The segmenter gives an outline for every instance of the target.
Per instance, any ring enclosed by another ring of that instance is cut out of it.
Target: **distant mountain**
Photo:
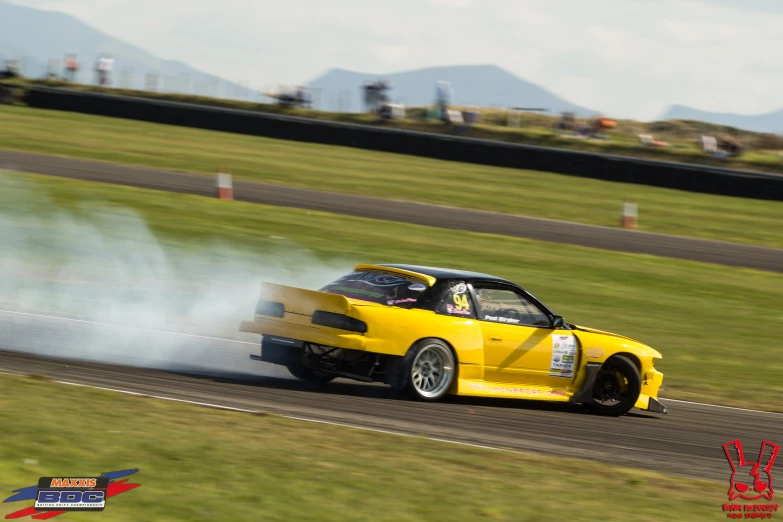
[[[428,106],[434,104],[436,81],[449,81],[454,92],[452,103],[456,105],[464,105],[539,108],[547,109],[550,114],[570,111],[582,115],[591,115],[595,112],[574,104],[541,87],[526,81],[495,65],[464,65],[456,66],[437,67],[387,74],[375,74],[354,72],[341,69],[333,69],[308,83],[308,87],[321,90],[321,107],[325,110],[336,110],[342,105],[343,110],[362,111],[363,95],[361,89],[366,81],[374,81],[381,78],[389,81],[391,88],[389,95],[391,99],[409,106]],[[345,106],[350,98],[350,108]]]
[[[45,75],[50,60],[56,60],[60,74],[65,53],[75,53],[81,64],[81,70],[76,80],[83,83],[94,83],[94,63],[101,52],[111,53],[115,61],[112,85],[140,89],[144,87],[147,73],[158,74],[158,90],[186,92],[216,96],[249,98],[255,100],[261,98],[251,90],[200,71],[178,61],[162,59],[138,47],[115,38],[65,13],[35,9],[8,3],[0,0],[0,60],[19,59],[25,76],[37,78]]]
[[[728,126],[751,131],[773,133],[783,133],[783,109],[764,114],[752,115],[743,115],[727,113],[719,113],[704,111],[680,105],[673,105],[662,116],[661,120],[693,120]]]

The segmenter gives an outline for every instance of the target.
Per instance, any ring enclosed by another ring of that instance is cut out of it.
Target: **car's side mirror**
[[[564,324],[564,318],[561,316],[553,316],[551,322],[553,328],[558,329],[556,328],[561,328]]]

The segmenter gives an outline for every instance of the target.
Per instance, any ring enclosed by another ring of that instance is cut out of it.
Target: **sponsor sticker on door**
[[[552,335],[553,346],[552,351],[552,359],[550,365],[550,376],[568,378],[572,378],[573,376],[576,352],[576,338],[572,335]]]

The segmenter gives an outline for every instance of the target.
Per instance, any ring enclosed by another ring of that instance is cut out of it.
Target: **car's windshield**
[[[423,291],[428,288],[426,281],[416,277],[379,270],[364,270],[351,273],[323,287],[319,291],[343,295],[349,297],[391,306],[410,308],[415,305]]]

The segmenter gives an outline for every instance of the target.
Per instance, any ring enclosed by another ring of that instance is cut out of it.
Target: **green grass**
[[[776,135],[741,130],[730,127],[695,121],[672,121],[645,123],[629,120],[620,120],[617,128],[607,132],[610,140],[592,140],[574,139],[564,136],[552,128],[559,117],[538,113],[521,113],[519,127],[509,126],[509,115],[505,109],[480,108],[482,123],[468,128],[462,135],[476,138],[647,158],[718,166],[740,169],[759,170],[783,173],[783,164],[780,153],[781,141]],[[43,85],[83,91],[98,92],[276,114],[287,114],[319,120],[337,121],[443,134],[452,133],[453,127],[425,119],[427,107],[407,107],[406,119],[380,122],[372,115],[360,113],[343,113],[281,107],[275,104],[216,98],[189,94],[168,93],[112,88],[58,81],[21,79],[12,81],[24,89],[30,85]],[[749,151],[737,158],[721,159],[712,158],[701,151],[700,135],[734,135]],[[638,134],[654,134],[657,140],[667,141],[673,146],[669,148],[649,148],[640,145]]]
[[[0,496],[11,496],[11,490],[35,484],[41,476],[77,476],[138,467],[140,471],[128,480],[142,486],[108,500],[103,514],[69,513],[65,518],[74,521],[101,519],[120,521],[186,520],[279,521],[434,521],[483,520],[516,521],[607,521],[714,520],[721,516],[726,487],[718,483],[680,478],[585,461],[487,450],[285,419],[275,416],[230,412],[53,383],[22,377],[0,376],[0,421],[4,427],[0,452]],[[0,515],[31,506],[31,502],[0,504]]]
[[[625,197],[636,197],[639,205],[639,222],[641,230],[778,247],[783,247],[783,203],[699,194],[635,185],[605,182],[540,172],[488,167],[347,148],[269,139],[76,114],[16,107],[0,107],[0,144],[4,148],[214,175],[219,164],[230,167],[236,177],[278,184],[431,203],[608,226],[619,226],[622,204]]]
[[[4,242],[0,260],[17,259],[24,264],[20,278],[29,270],[39,274],[55,273],[66,258],[72,273],[84,275],[62,284],[65,291],[80,286],[108,284],[128,300],[134,291],[135,280],[123,277],[113,281],[106,274],[116,260],[106,251],[106,244],[120,252],[147,252],[151,242],[171,258],[191,260],[178,269],[185,287],[198,285],[204,279],[199,267],[213,270],[215,258],[257,268],[273,262],[285,264],[290,271],[316,275],[322,266],[348,267],[361,262],[400,262],[485,271],[517,281],[572,322],[632,336],[658,349],[665,356],[658,366],[666,374],[661,396],[783,411],[783,358],[780,351],[780,325],[783,321],[783,275],[641,255],[625,254],[565,245],[273,207],[35,175],[0,174],[0,213]],[[139,254],[140,272],[157,267],[155,257]],[[97,231],[107,238],[98,251],[85,241]],[[260,281],[237,278],[235,282],[256,288]],[[145,230],[126,226],[137,215]],[[746,392],[749,381],[757,392],[751,396]]]

